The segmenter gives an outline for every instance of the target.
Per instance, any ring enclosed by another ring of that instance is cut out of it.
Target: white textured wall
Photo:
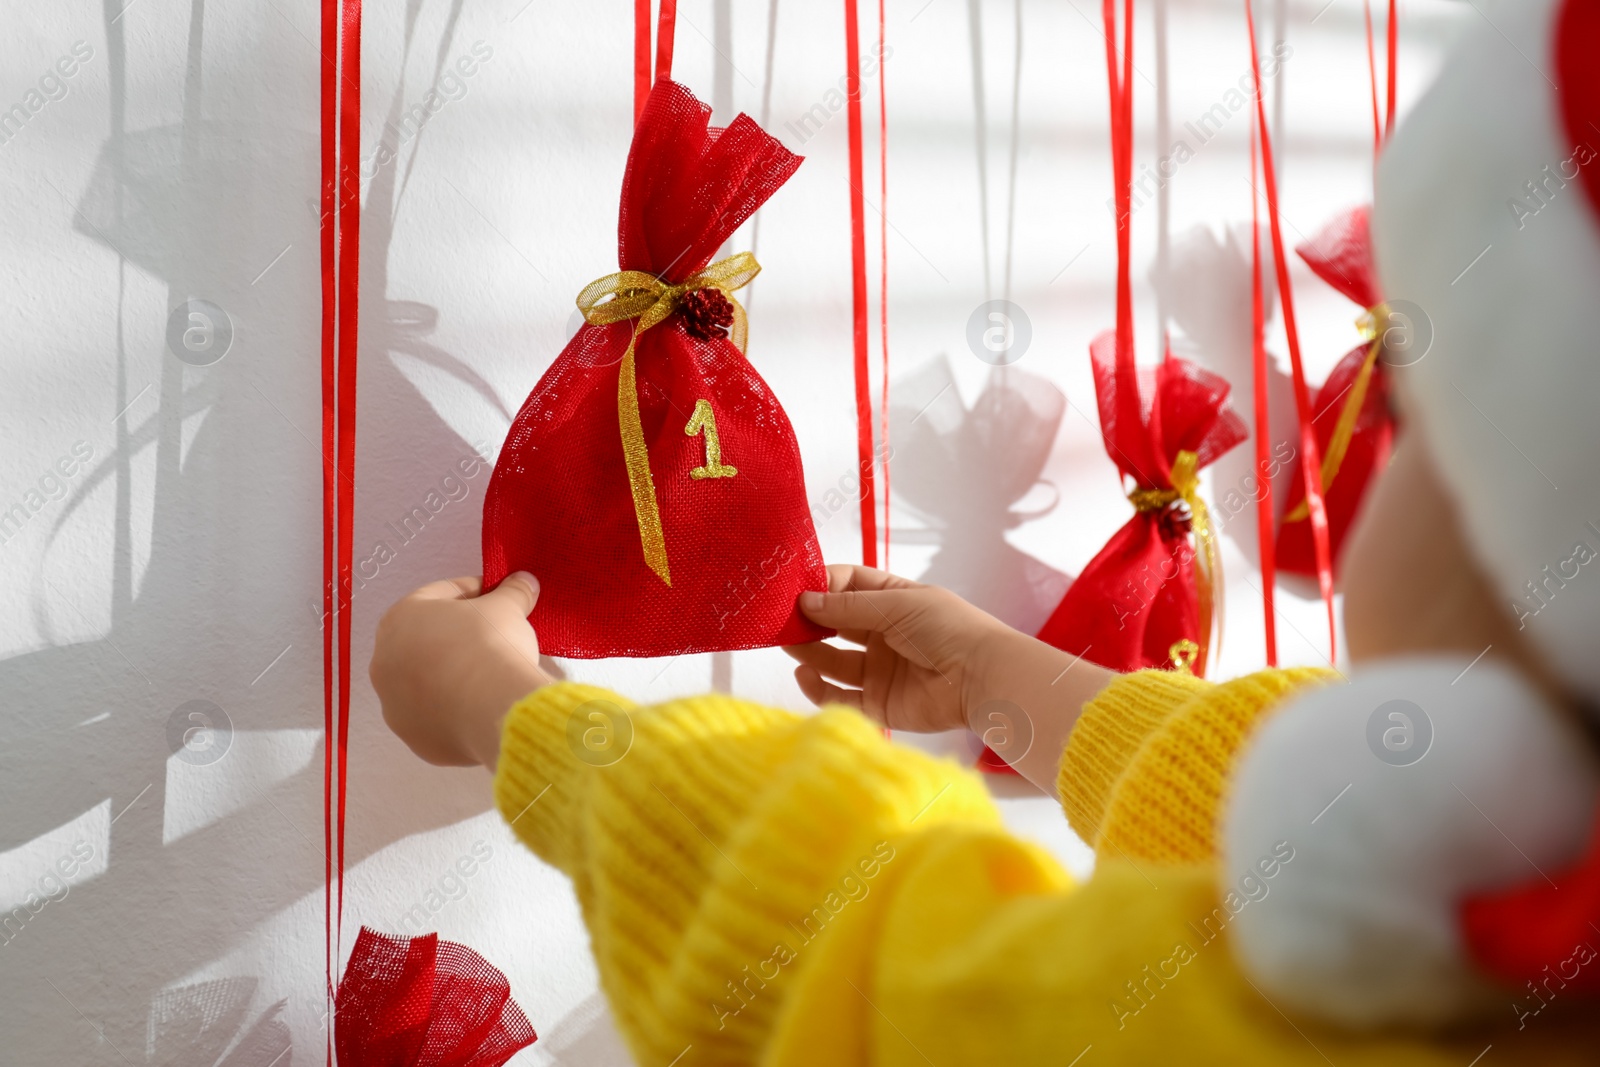
[[[23,908],[0,936],[0,1062],[21,1065],[285,1066],[322,1057],[319,353],[316,241],[317,5],[301,0],[66,2],[12,7],[0,51],[0,109],[18,103],[0,144],[0,509],[20,508],[0,536],[0,909]],[[896,475],[894,570],[936,577],[1019,625],[1037,626],[1066,582],[1128,514],[1096,432],[1086,341],[1110,323],[1113,254],[1098,5],[1024,0],[892,0],[890,6],[890,272]],[[370,158],[365,219],[356,560],[377,556],[354,600],[358,681],[379,611],[421,581],[476,570],[484,469],[458,460],[495,453],[513,413],[568,334],[576,290],[614,267],[615,210],[631,115],[631,4],[544,0],[415,0],[366,6],[364,152]],[[420,905],[431,928],[475,946],[505,970],[542,1039],[516,1063],[625,1063],[595,993],[595,976],[568,883],[516,846],[491,812],[485,775],[424,768],[383,731],[363,680],[354,702],[346,925],[396,929]],[[827,96],[843,70],[841,4],[790,0],[685,0],[676,73],[719,108],[762,112],[769,12],[779,21],[770,79],[770,128],[810,159],[761,216],[750,356],[789,409],[819,516],[854,465],[844,115],[801,144],[791,123]],[[1369,194],[1366,76],[1356,0],[1293,2],[1287,16],[1285,210],[1291,242]],[[1171,7],[1169,80],[1175,136],[1248,70],[1237,6],[1200,0]],[[738,693],[799,707],[781,652],[567,665],[570,674],[644,699],[730,684]],[[1248,219],[1243,113],[1183,165],[1171,185],[1171,233]],[[967,317],[984,299],[1009,295],[1032,319],[1033,345],[1015,369],[994,377],[964,342]],[[1317,376],[1354,342],[1353,307],[1297,269],[1306,347]],[[1249,553],[1230,542],[1226,674],[1259,664],[1262,626]],[[232,347],[211,367],[186,366],[167,349],[168,312],[195,298],[225,309]],[[1402,100],[1414,99],[1458,13],[1440,0],[1412,0],[1404,10]],[[1085,857],[1046,798],[1010,799],[1007,817],[1082,869]],[[1155,201],[1136,212],[1141,344],[1154,354]],[[437,70],[465,57],[472,74],[447,82],[424,131],[381,153],[386,116],[425,104]],[[1284,658],[1310,662],[1325,648],[1316,604],[1285,595]],[[1231,279],[1206,269],[1180,274],[1164,292],[1174,310],[1225,307]],[[1137,53],[1141,154],[1153,160],[1154,38],[1143,25]],[[828,559],[857,559],[856,516],[850,506],[818,521]],[[444,502],[422,533],[403,543],[387,525],[437,491]],[[1023,16],[1019,151],[1010,145],[1016,10]],[[978,135],[973,55],[983,57],[987,121]],[[988,416],[963,415],[990,388]]]

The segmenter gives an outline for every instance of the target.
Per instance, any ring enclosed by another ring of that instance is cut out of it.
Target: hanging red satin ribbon
[[[1381,149],[1383,138],[1383,127],[1380,119],[1376,61],[1374,47],[1374,35],[1372,23],[1371,0],[1363,0],[1363,9],[1366,49],[1369,67],[1369,84],[1371,99],[1371,115],[1373,131],[1373,152],[1375,161]]]
[[[886,49],[886,33],[885,0],[878,0],[878,55],[876,67],[879,84],[880,154],[880,324],[881,346],[880,438],[883,449],[882,474],[883,515],[883,569],[889,569],[890,537],[889,391],[888,269],[887,174],[887,130],[885,53]]]
[[[865,234],[863,125],[861,107],[858,8],[858,0],[844,0],[849,159],[854,370],[859,465],[861,482],[860,515],[863,565],[877,567],[876,497],[869,359],[869,318]]]
[[[654,73],[651,67],[651,0],[634,0],[634,120],[637,124],[655,81],[671,78],[671,73],[675,40],[676,0],[662,0],[656,28],[656,52]]]
[[[1133,149],[1131,87],[1133,36],[1133,0],[1124,0],[1123,14],[1121,70],[1119,74],[1117,49],[1118,37],[1115,0],[1103,0],[1102,9],[1108,75],[1115,202],[1117,213],[1116,337],[1115,362],[1119,386],[1115,400],[1118,421],[1126,425],[1137,425],[1143,421],[1137,381],[1131,293],[1131,177]],[[1154,440],[1160,440],[1159,405],[1153,405],[1151,433]],[[1154,458],[1161,475],[1167,475],[1164,458],[1156,448]]]
[[[1271,443],[1267,353],[1264,338],[1265,312],[1261,265],[1258,199],[1253,188],[1258,168],[1258,142],[1256,129],[1252,125],[1250,133],[1250,155],[1252,202],[1251,238],[1252,242],[1251,272],[1252,288],[1252,344],[1256,478],[1261,488],[1257,504],[1257,520],[1264,617],[1266,664],[1275,668],[1278,664],[1275,617],[1276,537],[1274,524],[1271,470]]]
[[[352,578],[360,206],[360,0],[323,0],[321,98],[320,102],[321,208],[320,250],[322,311],[321,343],[323,491],[323,662],[325,749],[324,785],[325,827],[325,939],[328,997],[332,997],[339,961],[342,920],[351,670],[350,594]],[[332,1063],[333,1028],[330,1022],[327,1052]]]
[[[1387,91],[1385,137],[1392,135],[1396,109],[1397,31],[1397,0],[1388,0],[1386,42],[1387,76]]]
[[[675,39],[675,31],[677,0],[660,0],[660,7],[657,31],[657,47],[655,77],[656,81],[671,79]]]
[[[1320,451],[1316,439],[1308,387],[1306,382],[1281,229],[1275,167],[1270,130],[1267,123],[1262,92],[1255,26],[1250,0],[1244,2],[1251,58],[1257,131],[1261,150],[1261,169],[1265,190],[1275,270],[1291,367],[1300,438],[1300,458],[1311,525],[1319,588],[1326,607],[1329,632],[1329,663],[1336,660],[1336,633],[1330,541],[1322,480]]]
[[[652,85],[651,68],[651,11],[650,0],[635,0],[634,53],[634,120],[636,125],[642,113]]]
[[[1392,133],[1396,104],[1397,8],[1394,0],[1389,0],[1386,29],[1386,102],[1381,122],[1377,72],[1371,11],[1371,0],[1364,0],[1364,20],[1367,56],[1369,64],[1369,77],[1375,161],[1385,140]]]

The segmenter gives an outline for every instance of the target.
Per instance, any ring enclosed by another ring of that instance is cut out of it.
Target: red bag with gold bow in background
[[[1075,579],[1037,636],[1051,645],[1117,671],[1179,666],[1203,675],[1209,650],[1218,571],[1213,530],[1198,490],[1198,471],[1247,438],[1245,424],[1225,405],[1231,388],[1225,380],[1171,354],[1153,369],[1132,370],[1131,359],[1118,368],[1116,333],[1107,331],[1090,345],[1104,445],[1121,473],[1136,483],[1128,496],[1136,511]]]
[[[1373,475],[1386,465],[1396,425],[1389,404],[1388,372],[1380,357],[1386,332],[1411,325],[1392,318],[1382,300],[1371,255],[1370,206],[1360,206],[1335,218],[1296,251],[1320,278],[1367,310],[1358,322],[1368,338],[1343,356],[1314,397],[1312,407],[1316,437],[1322,457],[1321,471],[1328,526],[1330,555],[1337,574],[1340,550]],[[1303,469],[1297,463],[1277,537],[1276,562],[1281,571],[1315,577],[1317,572],[1314,545],[1305,494]]]
[[[809,642],[832,634],[798,614],[799,592],[826,589],[826,575],[807,503],[799,450],[784,410],[744,354],[745,318],[733,293],[761,269],[747,252],[710,264],[717,248],[791,176],[801,161],[742,113],[725,129],[709,128],[710,110],[682,86],[664,79],[655,86],[636,127],[621,194],[618,272],[589,284],[577,298],[586,321],[536,386],[513,422],[487,488],[482,535],[485,587],[492,587],[514,570],[536,574],[542,593],[530,617],[546,653],[565,657],[659,656]]]

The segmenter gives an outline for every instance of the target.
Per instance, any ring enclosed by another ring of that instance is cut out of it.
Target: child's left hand
[[[481,578],[469,577],[437,582],[420,588],[390,607],[378,624],[369,674],[382,705],[385,722],[418,756],[430,763],[451,766],[496,766],[502,721],[515,702],[551,680],[539,666],[538,638],[526,619],[538,599],[538,582],[533,576],[519,572],[508,576],[493,592],[481,594]]]

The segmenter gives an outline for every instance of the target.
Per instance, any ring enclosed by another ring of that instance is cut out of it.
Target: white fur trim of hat
[[[1504,1013],[1507,996],[1487,1000],[1489,988],[1470,965],[1457,920],[1457,904],[1470,894],[1555,872],[1583,851],[1600,786],[1576,727],[1552,709],[1518,673],[1495,662],[1454,657],[1401,659],[1368,667],[1346,684],[1313,690],[1276,714],[1263,728],[1240,763],[1223,830],[1225,879],[1281,840],[1295,847],[1295,862],[1280,875],[1269,898],[1239,914],[1230,930],[1237,962],[1276,1004],[1354,1027],[1440,1025],[1483,1013]]]

